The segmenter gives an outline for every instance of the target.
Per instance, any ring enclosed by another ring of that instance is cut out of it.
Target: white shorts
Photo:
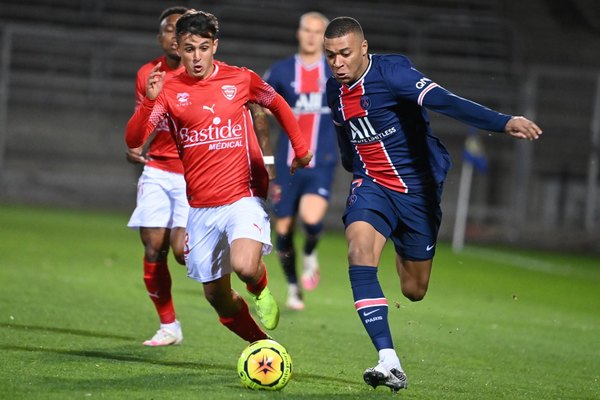
[[[181,227],[185,228],[188,216],[189,208],[186,192],[186,187],[184,176],[180,174],[166,171],[151,167],[145,166],[143,172],[138,181],[137,202],[136,208],[132,214],[127,226],[134,229],[141,227],[172,228],[177,227]]]
[[[232,272],[230,261],[230,246],[233,240],[241,238],[247,238],[263,243],[262,254],[269,254],[272,250],[270,227],[270,223],[264,200],[256,197],[245,197],[229,205],[205,208],[191,208],[189,215],[186,233],[186,241],[184,253],[189,277],[200,282],[209,282],[220,278]]]

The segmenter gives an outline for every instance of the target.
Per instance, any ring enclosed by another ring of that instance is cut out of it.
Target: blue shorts
[[[432,259],[435,253],[435,246],[442,216],[440,205],[442,190],[442,184],[420,193],[400,193],[384,187],[368,179],[354,178],[343,217],[345,228],[355,221],[363,221],[370,224],[385,237],[392,239],[397,254],[404,259],[418,261]]]
[[[271,190],[271,202],[275,216],[279,218],[294,216],[297,213],[300,199],[304,194],[316,194],[324,198],[329,202],[334,175],[335,166],[329,167],[306,168],[296,170],[295,175],[290,175],[288,170],[283,173],[277,170],[277,175]]]

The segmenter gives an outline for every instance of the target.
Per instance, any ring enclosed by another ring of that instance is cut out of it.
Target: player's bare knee
[[[241,265],[237,264],[239,265],[233,267],[233,268],[240,280],[241,280],[245,283],[254,283],[261,277],[258,274],[258,265],[251,265],[245,264]]]
[[[368,251],[361,247],[357,246],[349,246],[348,255],[348,260],[350,265],[371,265],[373,261],[371,261],[374,257],[373,251]]]
[[[174,251],[173,254],[176,261],[181,265],[185,265],[185,257],[183,251],[179,252],[180,251]]]
[[[421,301],[425,296],[427,291],[427,287],[420,286],[414,285],[416,286],[407,287],[403,286],[402,288],[402,292],[404,296],[408,299],[413,302]]]

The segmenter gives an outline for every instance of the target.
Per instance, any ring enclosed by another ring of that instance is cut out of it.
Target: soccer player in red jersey
[[[216,311],[222,324],[242,338],[250,342],[268,337],[253,319],[243,298],[231,288],[230,276],[233,271],[246,285],[254,300],[259,318],[265,329],[275,329],[279,319],[279,309],[267,286],[267,272],[260,258],[271,250],[269,218],[265,210],[268,177],[260,147],[256,138],[247,104],[252,101],[269,109],[288,133],[296,156],[291,165],[291,172],[308,164],[313,156],[301,135],[300,129],[291,110],[283,98],[279,95],[255,73],[247,69],[215,63],[213,58],[218,46],[218,22],[215,16],[207,12],[189,11],[176,22],[176,33],[178,48],[185,70],[167,80],[159,65],[154,68],[147,81],[145,98],[127,124],[126,141],[130,148],[140,147],[162,119],[166,118],[175,137],[183,164],[190,210],[187,225],[185,252],[189,277],[203,283],[205,296]]]
[[[303,310],[304,304],[296,270],[296,252],[293,239],[296,218],[303,224],[301,229],[304,233],[302,285],[305,290],[314,290],[319,282],[320,274],[316,248],[323,229],[323,219],[328,207],[338,157],[335,131],[325,94],[325,81],[332,76],[323,54],[323,34],[329,21],[323,14],[316,12],[308,12],[301,16],[297,34],[299,53],[276,62],[265,74],[264,78],[278,93],[282,95],[293,109],[306,140],[315,156],[308,167],[291,176],[287,170],[292,159],[289,142],[284,134],[280,134],[275,162],[277,176],[271,186],[271,200],[275,217],[276,245],[277,254],[288,281],[288,291],[287,308],[294,310]]]
[[[181,327],[176,317],[171,291],[171,278],[167,263],[169,249],[171,245],[176,260],[181,264],[185,264],[183,252],[185,231],[189,207],[186,196],[182,164],[166,120],[162,120],[157,125],[144,157],[143,146],[127,149],[127,158],[129,162],[144,164],[144,169],[138,183],[137,205],[128,223],[129,228],[139,229],[141,240],[144,247],[144,280],[147,291],[156,308],[160,321],[160,327],[154,336],[142,344],[149,346],[162,346],[181,343],[183,337]],[[165,72],[165,79],[184,71],[176,46],[175,25],[177,19],[187,11],[187,7],[170,7],[161,13],[159,20],[158,42],[164,54],[141,67],[138,71],[136,81],[136,108],[142,103],[145,96],[147,78],[159,62],[160,70]],[[252,111],[257,133],[261,142],[261,147],[267,154],[272,155],[269,140],[268,121],[261,107],[253,105]]]
[[[377,271],[383,249],[388,238],[393,242],[396,254],[396,267],[402,292],[411,301],[421,301],[427,292],[442,214],[440,204],[444,181],[450,165],[449,155],[439,140],[432,133],[426,108],[439,112],[475,127],[489,131],[504,132],[516,138],[534,140],[539,138],[542,132],[535,123],[523,117],[503,114],[453,94],[419,72],[405,56],[394,54],[385,55],[369,54],[368,45],[359,22],[349,17],[338,17],[330,22],[324,34],[325,53],[334,77],[327,82],[327,95],[338,137],[343,167],[354,174],[343,219],[348,247],[349,276],[357,312],[379,355],[379,365],[365,370],[363,377],[366,383],[374,387],[382,385],[397,391],[407,387],[407,379],[394,348],[388,320],[388,304],[378,280]]]

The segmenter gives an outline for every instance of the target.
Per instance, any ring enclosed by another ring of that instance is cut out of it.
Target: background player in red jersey
[[[268,337],[251,316],[244,299],[231,288],[230,273],[235,272],[252,295],[261,323],[268,329],[275,329],[279,319],[279,309],[267,286],[266,268],[261,261],[262,254],[270,251],[270,225],[264,202],[268,185],[268,178],[263,159],[253,128],[247,104],[252,101],[268,108],[288,132],[296,156],[291,166],[292,172],[310,162],[312,155],[301,135],[300,129],[289,106],[274,90],[252,71],[213,62],[218,43],[218,21],[214,15],[204,12],[190,11],[177,21],[176,30],[178,49],[185,71],[167,80],[159,65],[154,68],[147,81],[145,98],[127,124],[126,140],[129,147],[137,147],[147,139],[159,121],[166,117],[175,136],[183,164],[190,210],[187,227],[185,252],[188,276],[203,283],[205,296],[216,311],[222,324],[242,338],[250,342]]]
[[[129,228],[138,228],[144,249],[144,280],[148,293],[156,308],[160,321],[160,328],[153,337],[142,344],[149,346],[162,346],[181,343],[183,337],[180,324],[176,317],[171,290],[171,278],[167,262],[170,245],[176,260],[181,264],[185,264],[183,252],[185,232],[189,206],[186,198],[182,164],[175,144],[166,121],[162,120],[156,127],[146,155],[143,154],[143,146],[127,149],[127,158],[129,162],[144,164],[144,169],[138,183],[137,205],[128,223]],[[147,79],[153,68],[160,63],[166,78],[184,70],[176,47],[175,26],[177,19],[189,9],[185,7],[170,7],[162,12],[159,18],[159,31],[157,39],[164,54],[141,67],[138,71],[136,81],[136,107],[140,105],[145,96]],[[269,139],[268,120],[260,106],[252,105],[252,111],[257,134],[260,139],[261,147],[266,154],[272,155]]]
[[[396,252],[396,266],[403,294],[411,301],[420,301],[427,292],[441,217],[440,202],[444,179],[450,165],[448,152],[431,131],[426,107],[478,128],[490,131],[505,132],[514,137],[532,140],[540,137],[541,129],[530,120],[500,113],[451,93],[419,72],[406,57],[399,55],[376,55],[368,53],[368,45],[359,22],[349,17],[340,17],[331,21],[325,32],[325,53],[335,79],[330,79],[327,84],[327,96],[337,130],[344,168],[353,173],[353,179],[343,219],[348,247],[349,275],[357,312],[379,355],[379,365],[365,370],[362,378],[373,387],[384,385],[395,391],[407,387],[407,380],[393,345],[388,319],[388,304],[378,280],[377,269],[385,243],[390,237]]]
[[[273,64],[265,74],[264,79],[280,94],[284,97],[295,113],[305,138],[314,155],[310,165],[292,176],[288,172],[291,149],[286,134],[280,134],[275,163],[277,176],[270,187],[271,197],[275,217],[276,247],[278,256],[288,281],[288,292],[287,307],[294,310],[304,310],[304,304],[296,272],[296,253],[293,241],[296,217],[303,223],[302,229],[304,233],[302,287],[307,290],[314,290],[319,282],[320,273],[316,249],[323,227],[322,222],[328,207],[337,159],[336,135],[325,95],[325,81],[332,76],[323,55],[323,34],[329,21],[323,14],[316,12],[308,12],[301,16],[297,32],[298,46],[298,53]]]

